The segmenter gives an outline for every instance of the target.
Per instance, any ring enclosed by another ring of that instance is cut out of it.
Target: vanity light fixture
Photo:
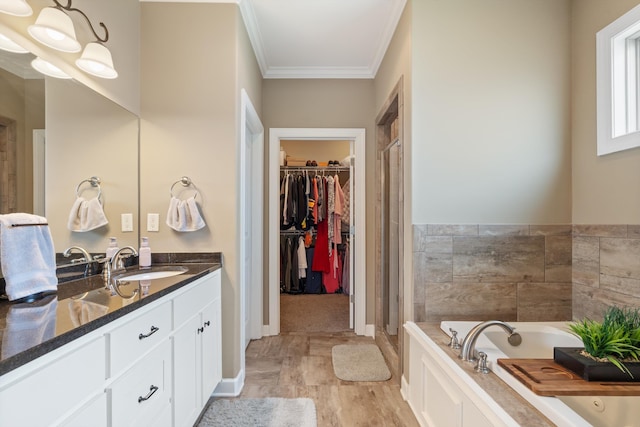
[[[52,64],[38,57],[36,57],[31,63],[32,67],[41,73],[51,77],[62,79],[70,79],[71,77],[59,68]]]
[[[2,33],[0,33],[0,49],[6,51],[14,53],[28,53],[29,51],[13,41]]]
[[[85,47],[82,56],[76,60],[76,64],[79,68],[88,73],[95,76],[108,79],[112,79],[117,78],[118,74],[114,67],[112,57],[110,52],[102,43],[96,42],[90,42]]]
[[[35,24],[28,27],[29,32],[36,40],[49,47],[65,52],[80,52],[81,44],[77,41],[72,20],[68,12],[77,12],[84,17],[96,40],[88,43],[85,47],[81,57],[74,62],[83,71],[94,76],[109,79],[117,78],[118,74],[114,67],[111,52],[104,44],[108,41],[109,33],[105,24],[100,21],[99,25],[104,31],[104,36],[100,37],[96,32],[87,15],[79,9],[71,7],[72,0],[68,0],[66,5],[61,4],[58,0],[52,0],[56,5],[42,9]]]
[[[0,0],[0,12],[11,15],[17,16],[24,17],[32,15],[33,11],[30,5],[24,0]]]
[[[64,52],[80,52],[81,46],[76,38],[75,31],[71,18],[61,8],[55,7],[47,7],[42,9],[35,23],[27,28],[29,33],[34,39],[51,48]]]

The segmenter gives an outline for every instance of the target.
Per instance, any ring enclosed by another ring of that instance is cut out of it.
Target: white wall
[[[413,223],[569,223],[571,218],[570,75],[570,0],[449,0],[413,0],[413,24],[412,56],[413,62],[412,211]]]
[[[223,374],[225,378],[234,378],[240,369],[239,230],[239,191],[238,186],[240,94],[241,85],[246,89],[258,109],[261,103],[259,74],[255,60],[251,61],[251,53],[237,5],[231,4],[179,3],[142,3],[142,72],[145,77],[142,81],[141,128],[140,197],[141,229],[146,230],[147,213],[160,213],[160,232],[141,232],[148,237],[153,251],[161,252],[223,252],[225,265],[222,270]],[[195,232],[179,233],[165,225],[170,198],[169,189],[182,176],[189,176],[200,192],[197,201],[207,226]]]
[[[573,200],[573,224],[640,224],[640,194],[637,189],[640,178],[640,148],[632,149],[600,157],[596,156],[596,86],[595,33],[640,3],[638,0],[582,0],[573,2],[572,83],[572,146],[573,160],[572,164]]]

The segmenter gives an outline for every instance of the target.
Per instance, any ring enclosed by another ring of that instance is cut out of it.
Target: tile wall
[[[508,321],[535,321],[570,320],[572,312],[572,225],[450,225],[422,224],[413,226],[414,244],[413,262],[414,278],[414,321],[467,320],[498,319]],[[637,247],[640,254],[640,234]],[[637,280],[640,285],[640,266]]]
[[[573,225],[573,318],[577,320],[586,317],[601,321],[603,312],[609,305],[640,307],[640,225]]]

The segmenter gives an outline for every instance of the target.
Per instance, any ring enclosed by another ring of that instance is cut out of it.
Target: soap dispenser
[[[151,249],[149,246],[147,237],[142,237],[142,241],[138,252],[139,260],[138,258],[139,267],[151,267]]]
[[[110,237],[110,242],[106,250],[106,252],[105,256],[107,260],[110,260],[115,254],[119,249],[117,243],[117,241],[115,237]]]

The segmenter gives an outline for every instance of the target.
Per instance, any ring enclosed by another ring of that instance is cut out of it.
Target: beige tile
[[[589,318],[595,320],[602,320],[602,316],[607,307],[614,305],[621,307],[630,307],[635,308],[640,307],[640,297],[622,294],[604,289],[598,289],[578,285],[574,285],[573,290],[573,316],[574,320]]]
[[[472,224],[465,225],[443,224],[428,224],[428,234],[434,236],[478,236],[478,225]]]
[[[604,238],[600,238],[600,284],[611,284],[617,282],[634,286],[630,289],[638,289],[637,286],[640,279],[640,239]]]
[[[424,242],[428,236],[428,226],[425,224],[414,224],[412,228],[413,232],[413,252],[423,252],[426,245]]]
[[[549,236],[566,235],[571,236],[572,232],[572,226],[569,224],[563,224],[559,225],[530,225],[530,235],[540,235]]]
[[[423,322],[427,321],[428,317],[426,311],[426,306],[424,302],[420,303],[414,303],[413,306],[413,320],[416,322]],[[426,288],[425,291],[426,293]]]
[[[571,283],[519,283],[517,296],[518,304],[518,321],[560,321],[571,320],[572,306],[572,287]]]
[[[572,239],[570,235],[559,235],[545,236],[545,282],[571,282],[572,278],[571,268],[572,262]]]
[[[428,282],[451,282],[452,280],[453,259],[452,254],[444,254],[419,252],[414,254],[414,274],[416,278],[415,286],[419,286]]]
[[[479,236],[529,236],[529,225],[487,225],[479,224]]]
[[[640,238],[640,225],[635,224],[637,225],[627,225],[627,237],[630,238]]]
[[[504,237],[454,237],[453,250],[453,282],[521,282],[525,281],[540,282],[544,281],[544,236],[506,236]]]
[[[573,238],[572,251],[572,283],[586,286],[595,287],[599,286],[600,260],[600,241],[598,237],[587,237],[582,236]]]
[[[415,320],[418,321],[465,320],[478,320],[497,319],[516,321],[516,298],[517,294],[516,283],[457,283],[453,284],[435,283],[429,283],[427,288],[426,303],[426,319]]]
[[[578,224],[573,226],[573,235],[576,236],[607,237],[620,237],[624,238],[627,237],[627,225],[592,225],[586,224],[582,225]]]
[[[274,386],[278,385],[281,369],[283,362],[283,358],[271,357],[262,357],[258,358],[247,358],[246,376],[251,378],[253,384],[263,386]]]

